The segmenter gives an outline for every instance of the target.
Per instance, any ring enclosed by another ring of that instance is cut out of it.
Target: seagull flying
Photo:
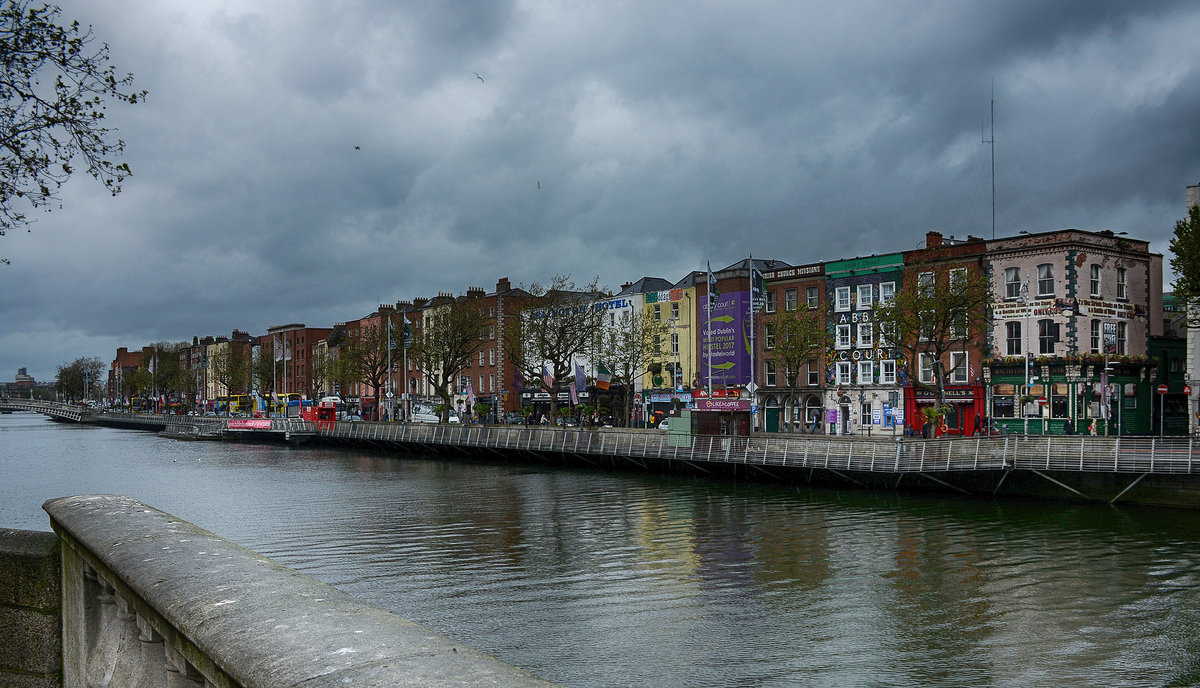
[[[361,150],[360,146],[359,147],[358,145],[354,146],[355,151],[356,150]]]
[[[474,72],[475,75],[481,82],[486,83],[482,76],[477,72]]]

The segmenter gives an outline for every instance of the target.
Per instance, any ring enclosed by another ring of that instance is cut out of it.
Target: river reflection
[[[0,526],[47,529],[41,501],[66,494],[118,492],[150,503],[397,613],[568,686],[871,686],[1192,685],[1200,682],[1200,554],[1195,513],[1181,511],[959,499],[724,483],[683,478],[446,461],[354,451],[175,442],[138,432],[56,425],[22,413],[0,417]]]

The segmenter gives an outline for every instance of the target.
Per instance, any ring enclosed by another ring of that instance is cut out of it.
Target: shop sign
[[[724,411],[750,410],[751,404],[749,400],[731,399],[700,399],[696,401],[697,410]]]
[[[650,403],[669,403],[673,398],[681,401],[687,403],[692,401],[692,395],[688,393],[668,394],[670,393],[650,393],[649,397]]]
[[[955,403],[972,403],[975,399],[975,394],[973,388],[947,388],[945,391],[945,397],[948,402]],[[914,390],[914,396],[920,402],[927,402],[936,401],[938,393],[924,389],[918,388]]]

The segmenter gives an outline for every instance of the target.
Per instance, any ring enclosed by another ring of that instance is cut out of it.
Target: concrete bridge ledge
[[[51,499],[43,505],[63,542],[64,560],[72,552],[135,613],[145,641],[158,635],[191,665],[186,670],[200,674],[212,685],[267,686],[543,686],[553,685],[523,670],[384,611],[187,522],[122,495],[91,495]],[[87,674],[87,667],[71,667],[72,662],[94,662],[95,650],[64,648],[66,676]],[[64,618],[87,615],[87,595],[79,591],[64,598]],[[72,567],[64,564],[64,580],[70,585]],[[82,644],[96,646],[93,639],[80,639]]]

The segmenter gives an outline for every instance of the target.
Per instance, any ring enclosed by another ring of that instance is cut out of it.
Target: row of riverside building
[[[1188,385],[1197,379],[1197,349],[1170,294],[1163,298],[1163,255],[1150,252],[1149,242],[1109,231],[1067,229],[987,240],[975,237],[957,239],[929,231],[922,249],[800,265],[776,259],[746,259],[711,273],[719,299],[709,314],[710,273],[697,270],[676,281],[644,276],[596,302],[613,325],[623,312],[657,318],[669,332],[664,371],[601,391],[591,384],[579,397],[616,415],[629,394],[633,399],[632,424],[648,422],[714,395],[723,397],[724,408],[751,410],[755,430],[856,434],[920,432],[925,420],[920,410],[936,400],[910,377],[930,378],[933,361],[906,361],[902,348],[886,346],[872,330],[872,311],[932,259],[987,275],[993,300],[985,325],[968,336],[961,350],[946,353],[946,433],[972,435],[984,428],[1062,434],[1069,423],[1082,432],[1094,426],[1098,434],[1182,434],[1196,429],[1196,401]],[[506,354],[506,321],[518,316],[529,293],[501,277],[492,291],[473,286],[457,297],[450,293],[387,304],[361,318],[318,328],[299,323],[271,326],[261,336],[234,329],[231,337],[196,337],[178,353],[181,367],[198,376],[195,405],[208,407],[227,393],[208,371],[223,346],[283,352],[283,372],[262,396],[291,394],[310,399],[336,393],[368,417],[397,417],[398,403],[375,409],[376,390],[362,383],[343,388],[314,381],[311,361],[335,352],[349,330],[372,326],[400,314],[420,332],[425,313],[458,299],[471,299],[486,317],[479,349],[456,379],[457,404],[464,404],[468,392],[497,416],[531,407],[536,418],[548,404],[547,392],[514,388],[513,367]],[[810,309],[827,314],[831,348],[796,372],[799,393],[793,395],[783,372],[773,359],[769,317]],[[720,316],[731,341],[755,343],[730,361],[710,383],[705,322]],[[437,402],[417,364],[397,354],[391,383],[393,397]],[[147,349],[119,349],[109,372],[109,399],[121,399],[123,378],[154,354]],[[758,315],[749,306],[754,271],[762,273],[764,292]],[[596,362],[581,362],[592,380]],[[565,379],[558,399],[569,399]]]

